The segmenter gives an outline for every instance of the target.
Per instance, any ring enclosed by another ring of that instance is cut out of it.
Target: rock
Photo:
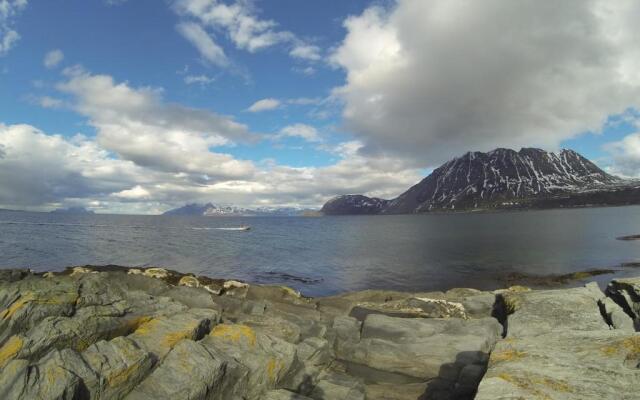
[[[640,328],[640,278],[626,278],[622,279],[614,279],[607,287],[606,291],[607,295],[619,305],[620,305],[625,313],[634,319],[636,329]]]
[[[24,360],[13,360],[3,370],[0,376],[0,397],[4,400],[29,400],[33,399],[54,400],[74,400],[79,398],[82,383],[80,378],[61,366],[45,365],[30,366],[28,362]]]
[[[82,353],[82,357],[93,371],[99,376],[100,386],[96,391],[99,395],[94,393],[91,398],[121,398],[132,390],[150,373],[155,361],[153,355],[137,346],[135,342],[127,338],[118,337],[110,341],[101,341],[91,346]]]
[[[511,314],[508,319],[508,336],[513,338],[542,334],[555,331],[578,330],[588,331],[592,330],[609,329],[608,324],[604,321],[597,305],[598,298],[590,288],[581,287],[577,288],[554,290],[545,290],[503,294],[505,303],[508,309],[507,313]]]
[[[247,400],[270,399],[464,400],[473,398],[480,384],[478,399],[544,398],[548,399],[637,398],[640,366],[640,336],[633,330],[640,308],[640,279],[613,280],[604,294],[594,283],[581,288],[542,291],[516,287],[489,293],[465,288],[424,294],[374,290],[316,299],[307,298],[292,289],[276,286],[223,284],[230,281],[187,275],[163,269],[147,269],[137,274],[120,267],[111,266],[100,269],[89,267],[46,276],[17,270],[0,273],[0,399],[158,399]]]
[[[248,384],[248,399],[258,399],[261,394],[268,390],[277,388],[287,375],[294,363],[296,350],[295,346],[281,339],[261,333],[246,325],[234,324],[221,324],[214,327],[211,332],[201,343],[206,347],[214,347],[249,369]]]
[[[370,314],[379,314],[393,317],[406,318],[448,318],[452,317],[467,318],[467,314],[462,304],[439,299],[434,299],[419,297],[414,297],[403,300],[384,302],[386,303],[359,303],[351,309],[350,316],[362,321]]]
[[[159,279],[165,279],[169,277],[169,271],[163,268],[148,268],[143,271],[143,275],[145,276],[154,278]]]
[[[333,361],[334,355],[331,346],[327,340],[313,337],[305,340],[298,345],[296,349],[296,366],[283,383],[283,387],[302,394],[308,395],[318,383],[318,377],[323,370]]]
[[[184,339],[199,340],[211,330],[212,326],[216,324],[219,319],[218,311],[206,309],[190,309],[184,313],[171,316],[150,317],[143,322],[139,326],[133,333],[128,336],[131,340],[135,341],[141,348],[145,349],[160,358],[162,358],[179,342]]]
[[[603,300],[601,291],[592,285],[581,288],[525,292],[505,298],[509,310],[507,338],[497,344],[490,357],[487,372],[480,384],[476,400],[521,398],[574,399],[635,398],[640,390],[640,379],[638,367],[640,360],[640,336],[630,332],[626,323],[617,320],[620,315],[616,305],[608,299]],[[607,321],[614,320],[614,314],[616,321],[613,325],[618,329],[611,329]],[[604,313],[599,309],[598,304],[604,307]]]
[[[498,343],[490,359],[489,368],[479,387],[476,400],[518,399],[596,399],[636,399],[640,390],[640,379],[637,365],[640,352],[640,336],[614,330],[576,331],[558,330],[554,332],[530,337],[509,339]]]
[[[144,400],[148,399],[163,400],[168,400],[181,398],[195,400],[224,399],[219,391],[222,381],[225,376],[226,361],[222,359],[217,359],[208,352],[205,347],[191,340],[186,339],[180,341],[169,353],[158,367],[139,385],[125,398],[129,400]]]
[[[262,400],[311,400],[310,398],[285,390],[279,389],[281,390],[275,390],[267,392],[262,398]]]
[[[414,400],[421,399],[427,389],[427,383],[411,383],[409,384],[404,384],[400,385],[396,384],[372,384],[366,385],[365,389],[366,399],[369,400]]]
[[[178,285],[181,286],[193,287],[195,288],[200,287],[200,283],[197,278],[193,276],[185,275],[179,280]]]
[[[389,373],[396,379],[408,381],[412,378],[424,381],[436,378],[445,380],[452,385],[456,382],[460,370],[465,366],[471,364],[481,365],[485,363],[499,336],[501,327],[495,319],[491,318],[475,320],[445,319],[407,319],[395,318],[379,315],[369,315],[363,324],[361,338],[357,343],[341,344],[341,337],[336,338],[336,354],[339,359]]]
[[[224,289],[229,290],[239,288],[246,288],[250,286],[248,284],[233,280],[229,280],[224,282],[223,287]]]
[[[319,382],[314,388],[309,396],[310,397],[315,400],[365,400],[365,388],[363,383],[359,380],[342,373],[328,372],[321,375]]]
[[[623,309],[609,297],[604,297],[598,301],[601,312],[605,318],[605,321],[610,324],[612,328],[631,332],[635,332],[634,321],[629,315],[625,313]]]
[[[0,343],[4,343],[10,336],[24,332],[32,328],[44,318],[52,316],[70,316],[75,312],[75,308],[78,297],[78,288],[76,284],[63,278],[58,284],[51,284],[51,280],[31,276],[8,286],[4,285],[0,287]]]

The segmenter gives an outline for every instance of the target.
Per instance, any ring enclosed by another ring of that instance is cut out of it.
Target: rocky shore
[[[452,289],[446,292],[412,293],[384,291],[365,291],[321,298],[306,298],[288,287],[251,285],[239,282],[184,275],[158,268],[141,269],[76,267],[61,273],[36,274],[26,270],[0,270],[0,399],[85,399],[298,400],[521,399],[638,399],[640,388],[640,278],[614,279],[603,292],[594,284],[569,289],[533,290],[520,286],[489,292],[467,289]]]

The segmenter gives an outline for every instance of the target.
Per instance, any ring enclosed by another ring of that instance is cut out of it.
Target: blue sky
[[[0,120],[8,124],[28,122],[45,131],[69,136],[77,133],[96,134],[92,127],[83,127],[85,118],[74,113],[34,106],[31,96],[58,96],[50,87],[60,80],[61,67],[79,64],[93,73],[112,75],[116,81],[127,82],[133,86],[149,86],[163,88],[168,101],[235,116],[256,132],[275,133],[288,124],[303,123],[312,125],[328,136],[341,135],[339,120],[335,114],[319,119],[308,116],[316,107],[292,105],[277,112],[250,113],[245,110],[258,100],[273,97],[281,99],[326,98],[332,89],[343,81],[343,72],[322,63],[293,60],[287,56],[287,47],[278,45],[255,54],[240,50],[220,39],[225,51],[237,66],[230,69],[214,68],[201,58],[197,50],[178,34],[176,26],[180,19],[166,2],[154,0],[131,1],[112,4],[102,1],[31,1],[15,22],[22,38],[10,54],[0,59],[2,94],[0,98]],[[280,29],[290,30],[327,49],[339,42],[344,33],[342,21],[345,15],[360,13],[367,6],[365,2],[336,2],[330,8],[319,2],[280,1],[272,3],[277,7],[260,8],[260,18],[278,21]],[[300,140],[287,140],[278,148],[266,143],[255,146],[228,149],[233,155],[257,161],[267,157],[296,166],[325,165],[330,162],[331,155],[308,146],[304,153],[287,149],[286,145],[295,146]],[[52,49],[60,49],[65,55],[58,68],[46,69],[42,62],[44,55]],[[187,77],[205,77],[211,79],[210,83],[185,84]],[[310,75],[302,71],[311,67],[315,71]]]
[[[564,147],[577,150],[611,172],[626,176],[640,176],[640,137],[638,133],[640,85],[639,27],[628,17],[638,10],[635,2],[574,1],[548,6],[536,2],[471,4],[456,0],[339,1],[259,0],[66,0],[0,0],[0,187],[0,207],[45,210],[58,207],[82,205],[100,212],[156,213],[192,201],[258,206],[318,206],[331,196],[344,193],[362,193],[389,198],[397,195],[439,164],[469,150],[487,151],[497,147],[535,146],[554,151]]]

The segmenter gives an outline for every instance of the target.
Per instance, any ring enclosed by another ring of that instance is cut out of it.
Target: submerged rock
[[[372,290],[316,299],[306,298],[288,287],[251,285],[241,282],[186,275],[160,268],[132,269],[112,266],[104,269],[86,266],[54,274],[39,275],[20,270],[0,271],[0,399],[166,399],[187,398],[193,400],[362,400],[473,399],[479,387],[476,399],[547,399],[634,398],[640,391],[640,338],[635,331],[640,313],[640,279],[615,279],[604,293],[592,285],[581,288],[540,291],[517,287],[491,292],[457,288],[446,292],[412,293]]]

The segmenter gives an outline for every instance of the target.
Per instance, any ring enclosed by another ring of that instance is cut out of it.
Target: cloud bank
[[[635,1],[571,0],[559,2],[522,1],[400,0],[390,9],[372,7],[344,22],[346,37],[330,58],[333,64],[346,72],[346,83],[333,93],[345,103],[343,114],[345,125],[367,144],[364,150],[371,153],[388,153],[412,159],[417,165],[434,166],[451,157],[469,150],[489,150],[496,147],[538,146],[555,150],[561,141],[587,131],[599,131],[608,116],[640,105],[640,26],[635,20],[640,13],[640,3]]]

